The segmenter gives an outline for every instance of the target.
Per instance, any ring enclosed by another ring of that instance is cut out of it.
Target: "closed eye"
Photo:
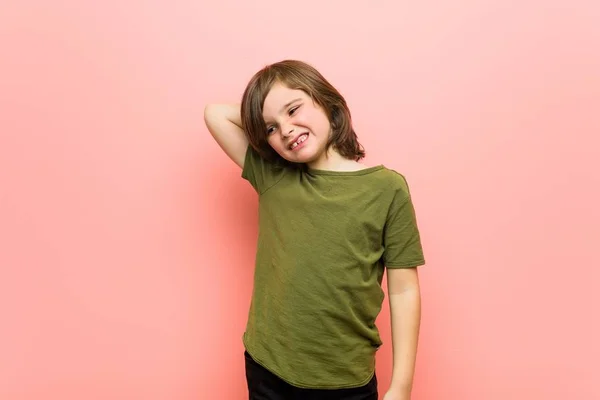
[[[288,111],[288,115],[290,115],[290,116],[294,114],[300,107],[301,106],[297,106],[292,108]]]

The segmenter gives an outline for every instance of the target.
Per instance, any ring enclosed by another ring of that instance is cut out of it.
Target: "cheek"
[[[275,134],[267,139],[268,144],[277,152],[280,153],[283,149],[283,144],[280,139],[279,141],[276,136]]]
[[[326,115],[318,110],[312,110],[309,112],[307,112],[298,118],[297,123],[301,125],[308,126],[313,129],[317,131],[317,134],[330,131],[329,130],[330,123]]]
[[[317,116],[315,116],[315,120],[318,121],[318,128],[322,134],[328,134],[330,131],[330,123],[326,115],[325,115],[321,113]]]

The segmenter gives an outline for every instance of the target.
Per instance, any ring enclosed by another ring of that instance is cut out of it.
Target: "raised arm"
[[[204,114],[204,120],[209,131],[218,144],[231,160],[243,169],[246,152],[248,145],[248,140],[242,128],[239,105],[223,104],[210,104],[205,107]]]

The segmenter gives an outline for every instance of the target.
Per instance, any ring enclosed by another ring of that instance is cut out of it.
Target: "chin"
[[[318,159],[319,153],[317,153],[312,149],[304,149],[297,153],[289,151],[278,151],[279,156],[288,162],[297,163],[303,163],[303,164],[311,162]]]
[[[299,154],[295,157],[290,157],[289,161],[299,163],[308,163],[316,159],[317,157],[316,155],[311,153],[312,154]]]

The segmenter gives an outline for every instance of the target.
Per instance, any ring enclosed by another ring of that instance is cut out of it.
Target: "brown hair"
[[[339,92],[313,67],[304,62],[295,60],[285,60],[267,66],[256,73],[249,82],[244,92],[241,105],[241,117],[243,128],[252,147],[262,156],[270,160],[283,160],[267,142],[266,126],[262,115],[265,98],[274,84],[278,82],[292,89],[301,90],[308,94],[314,102],[324,110],[331,125],[332,131],[327,143],[326,153],[332,145],[342,157],[358,161],[366,155],[364,149],[358,141],[357,136],[352,126],[351,115],[345,100]]]

